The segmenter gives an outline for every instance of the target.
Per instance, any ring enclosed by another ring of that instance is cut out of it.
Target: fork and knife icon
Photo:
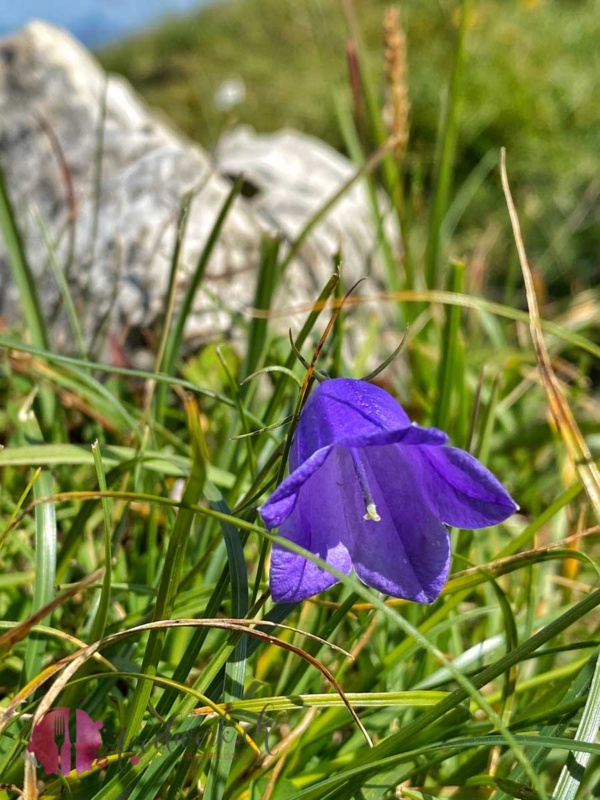
[[[100,732],[103,728],[103,721],[95,721],[82,709],[75,709],[75,737],[73,742],[69,729],[70,711],[69,707],[59,707],[51,710],[34,726],[31,738],[26,751],[32,754],[43,767],[47,774],[61,774],[67,777],[74,766],[77,774],[91,770],[97,763],[102,740]]]
[[[59,713],[55,714],[53,719],[54,739],[57,750],[57,773],[59,768],[62,775],[68,775],[71,770],[71,742],[68,724],[68,709],[67,714]]]

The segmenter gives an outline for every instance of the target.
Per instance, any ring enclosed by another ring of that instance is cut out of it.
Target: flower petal
[[[413,464],[406,454],[413,452],[400,447],[367,447],[359,452],[380,521],[365,520],[360,492],[354,494],[354,515],[359,520],[360,530],[355,534],[352,558],[357,574],[366,584],[387,594],[423,603],[431,603],[437,598],[446,581],[450,564],[450,543],[448,531],[432,512],[417,477],[413,474]]]
[[[410,452],[410,457],[421,461],[423,483],[430,506],[444,523],[461,528],[474,529],[496,524],[504,520],[519,508],[492,473],[488,470],[475,458],[466,452],[454,447],[425,447]]]
[[[410,426],[383,431],[364,432],[341,438],[336,443],[339,447],[354,448],[399,444],[410,446],[419,445],[440,446],[448,442],[448,436],[441,430],[434,428],[426,428],[411,422]]]
[[[345,574],[349,574],[352,566],[349,550],[352,535],[347,528],[345,510],[348,485],[340,470],[340,451],[334,450],[321,468],[310,477],[300,489],[296,505],[281,527],[279,534],[307,549]],[[337,578],[312,562],[278,544],[274,544],[271,552],[270,580],[271,594],[275,602],[286,603],[298,602],[328,588],[337,582]]]
[[[258,509],[267,529],[278,527],[292,512],[295,506],[299,492],[305,483],[326,461],[333,447],[325,447],[316,452],[296,469],[279,485],[266,504]]]
[[[303,409],[295,435],[290,458],[290,467],[292,471],[321,448],[335,444],[351,447],[387,444],[402,440],[407,444],[444,444],[448,435],[436,429],[425,429],[411,423],[407,415],[394,398],[378,386],[362,381],[341,378],[324,381],[315,388]]]
[[[290,459],[291,473],[279,486],[268,501],[259,510],[265,524],[268,529],[280,526],[292,512],[296,503],[299,490],[310,477],[324,464],[333,448],[329,445],[317,450],[303,462],[299,462],[294,455],[294,447]],[[351,449],[392,444],[413,445],[427,445],[431,447],[444,444],[447,440],[446,434],[434,428],[423,428],[409,423],[407,427],[389,431],[376,430],[342,438],[337,443],[339,448]],[[300,432],[297,430],[294,444],[299,441],[302,445]]]

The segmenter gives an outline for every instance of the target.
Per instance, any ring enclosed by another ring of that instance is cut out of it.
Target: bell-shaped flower
[[[401,407],[385,390],[361,380],[334,379],[321,382],[310,396],[301,413],[290,452],[290,473],[260,510],[267,529],[279,527],[279,535],[308,550],[346,575],[353,569],[364,583],[386,594],[428,604],[437,598],[447,579],[450,563],[450,539],[446,525],[471,530],[499,523],[511,515],[518,507],[495,477],[468,452],[446,445],[448,436],[439,429],[421,427],[411,422]],[[271,556],[270,585],[274,601],[288,603],[300,601],[332,586],[339,579],[302,556],[274,543]]]

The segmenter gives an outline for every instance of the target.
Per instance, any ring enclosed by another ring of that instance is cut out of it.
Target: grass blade
[[[200,432],[197,406],[190,398],[187,402],[188,421],[190,436],[194,451],[192,470],[183,493],[182,505],[177,515],[166,554],[158,589],[158,594],[153,614],[153,620],[169,619],[180,580],[185,550],[192,527],[195,512],[189,507],[197,503],[203,492],[206,474],[204,457],[200,449]],[[138,734],[152,689],[150,681],[143,680],[138,683],[132,702],[124,739],[126,743]],[[156,675],[163,647],[164,631],[157,630],[150,633],[141,669],[142,674]]]
[[[194,299],[203,279],[207,266],[228,214],[241,189],[243,182],[242,177],[234,183],[221,208],[194,270],[181,303],[175,322],[169,334],[165,347],[163,362],[163,372],[169,375],[174,373],[176,361],[180,354],[186,322],[193,305]]]
[[[222,522],[221,527],[227,550],[231,583],[232,607],[232,616],[242,619],[248,615],[248,577],[242,542],[239,531],[231,524]],[[215,757],[212,761],[205,792],[206,800],[217,800],[223,796],[234,761],[234,753],[236,745],[236,738],[231,727],[225,727],[218,741]],[[225,703],[243,699],[246,672],[247,650],[247,637],[242,636],[236,644],[234,651],[226,663],[223,690],[223,699]],[[213,507],[224,513],[231,512],[217,490],[207,485],[206,494]],[[229,735],[225,736],[225,731],[229,731]]]
[[[461,7],[462,20],[457,42],[453,69],[441,131],[441,153],[434,182],[435,190],[433,201],[425,266],[425,279],[427,287],[434,288],[440,283],[439,266],[440,241],[444,219],[448,208],[456,148],[459,116],[458,111],[461,93],[465,55],[465,44],[471,9],[471,0],[463,0]]]
[[[267,311],[271,306],[278,279],[278,258],[280,243],[278,239],[268,236],[262,237],[254,303],[254,308],[261,311]],[[267,339],[268,317],[257,315],[252,319],[248,336],[245,362],[241,374],[242,380],[258,370],[262,366],[264,351]]]
[[[108,615],[110,600],[112,577],[111,517],[108,497],[103,496],[101,502],[104,526],[104,574],[100,598],[90,635],[92,641],[96,641],[104,637]],[[99,488],[101,492],[107,492],[107,485],[102,458],[98,441],[91,445]]]
[[[33,495],[36,502],[35,511],[35,577],[33,588],[32,614],[53,601],[56,569],[57,547],[57,527],[55,503],[44,501],[53,495],[53,482],[51,474],[48,469],[42,469],[33,486]],[[27,640],[23,665],[23,676],[25,684],[39,672],[46,647],[45,640],[34,635]],[[42,435],[39,425],[32,410],[27,405],[19,415],[25,435],[29,438],[39,440]],[[48,616],[38,622],[43,624],[49,620]]]
[[[600,658],[597,658],[593,677],[581,719],[575,736],[576,740],[591,743],[595,743],[600,725]],[[580,752],[571,755],[562,770],[553,793],[553,800],[574,800],[582,781],[584,771],[590,757],[590,752]]]
[[[48,350],[48,336],[40,305],[36,287],[36,282],[28,262],[22,237],[8,193],[4,172],[0,162],[0,230],[4,238],[7,254],[7,258],[13,280],[18,290],[25,327],[34,346],[42,350]],[[55,422],[56,404],[54,395],[42,385],[40,392],[43,424],[48,428]]]
[[[457,350],[461,347],[460,338],[460,331],[461,309],[457,306],[451,306],[447,311],[446,324],[442,336],[442,344],[438,372],[438,397],[435,408],[433,425],[446,431],[449,427],[452,400],[455,389],[464,382],[464,377],[457,368],[458,356]],[[459,262],[451,262],[448,290],[453,293],[459,293],[463,291],[465,275],[465,265]]]
[[[509,213],[524,279],[529,309],[530,329],[542,382],[548,399],[549,406],[557,428],[587,493],[597,519],[600,523],[600,471],[594,461],[573,414],[564,396],[554,371],[549,353],[544,340],[533,278],[527,257],[521,233],[519,220],[510,189],[506,168],[506,151],[501,149],[501,172],[502,184]]]

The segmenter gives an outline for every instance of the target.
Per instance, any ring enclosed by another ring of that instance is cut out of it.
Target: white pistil
[[[350,449],[350,453],[357,478],[362,491],[366,513],[363,517],[364,520],[378,522],[382,520],[377,511],[377,508],[368,485],[367,475],[365,467],[361,460],[360,456],[354,449]]]

